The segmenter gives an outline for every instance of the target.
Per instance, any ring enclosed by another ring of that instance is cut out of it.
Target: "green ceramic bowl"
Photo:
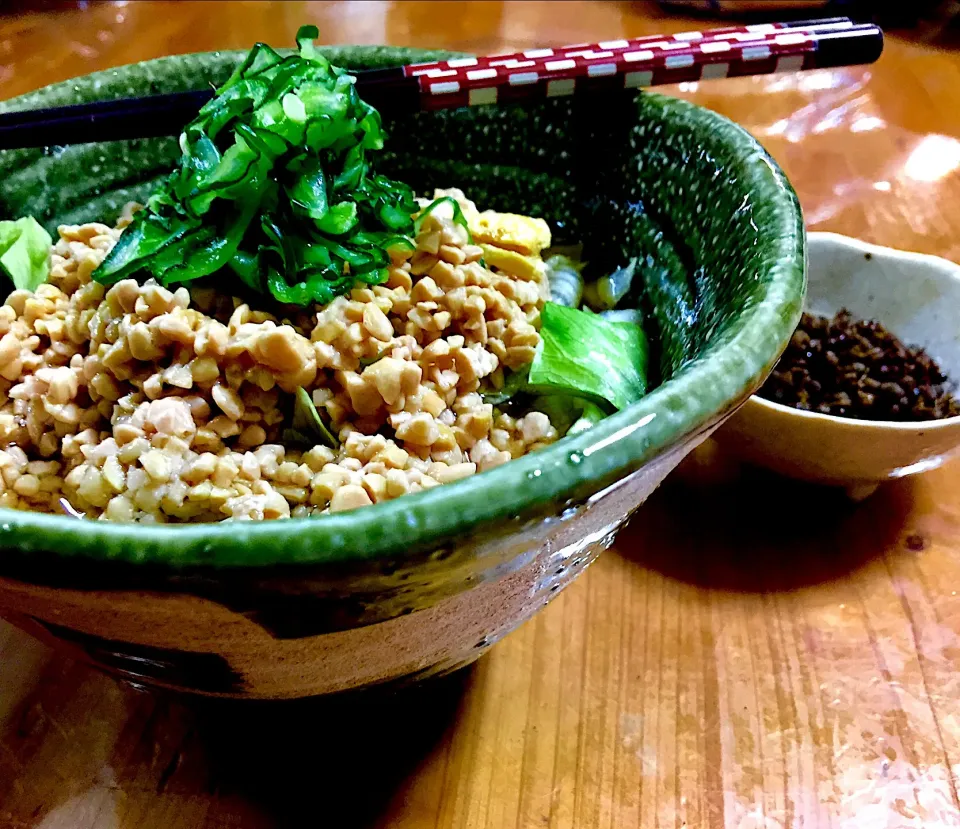
[[[761,384],[784,348],[799,318],[804,288],[804,233],[798,199],[776,164],[744,130],[712,112],[660,94],[601,108],[557,98],[531,109],[481,108],[406,117],[392,124],[384,166],[416,187],[459,186],[484,207],[543,215],[559,235],[629,254],[635,203],[642,201],[673,239],[706,298],[695,331],[698,357],[638,403],[579,435],[483,474],[377,506],[317,519],[172,527],[113,524],[0,509],[0,607],[5,616],[42,636],[74,645],[90,660],[130,680],[214,695],[275,698],[311,695],[441,673],[465,664],[544,605],[612,541],[618,529],[667,474]],[[34,214],[52,228],[62,222],[113,219],[127,200],[143,197],[177,158],[174,138],[0,153],[0,215]],[[239,52],[169,57],[56,84],[1,105],[7,110],[199,87],[224,80],[240,58]],[[326,49],[335,63],[360,68],[432,59],[442,54],[376,47]],[[581,222],[589,201],[604,206],[603,222]]]

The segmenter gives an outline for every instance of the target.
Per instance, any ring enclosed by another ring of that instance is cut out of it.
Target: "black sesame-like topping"
[[[775,369],[758,394],[763,398],[806,411],[876,421],[927,421],[960,415],[960,406],[951,391],[951,384],[937,364],[923,349],[907,346],[877,321],[856,320],[845,308],[832,318],[803,314],[801,322]]]

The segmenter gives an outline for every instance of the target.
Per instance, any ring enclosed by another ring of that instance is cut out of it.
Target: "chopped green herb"
[[[316,27],[302,27],[297,36],[299,53],[283,57],[265,44],[256,44],[239,68],[180,134],[181,164],[151,198],[92,276],[107,285],[129,276],[155,277],[162,285],[174,285],[205,277],[236,278],[249,290],[269,295],[284,304],[326,303],[359,283],[376,284],[385,280],[391,249],[401,244],[412,250],[413,215],[419,210],[410,187],[373,172],[367,154],[382,149],[384,140],[379,113],[357,95],[354,76],[331,64],[313,47]]]

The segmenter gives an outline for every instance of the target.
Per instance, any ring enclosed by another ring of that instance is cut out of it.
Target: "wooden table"
[[[753,477],[703,452],[644,508],[611,552],[537,618],[502,642],[472,670],[394,698],[252,706],[198,703],[131,689],[54,654],[9,627],[0,628],[0,822],[3,827],[402,827],[799,829],[890,829],[960,827],[960,673],[960,465],[889,485],[857,508],[823,493]],[[894,37],[878,66],[788,77],[711,82],[675,90],[742,122],[774,153],[799,190],[810,226],[960,259],[960,56]],[[405,2],[243,3],[136,2],[0,17],[0,96],[98,69],[173,52],[247,47],[255,39],[287,44],[300,23],[318,22],[324,41],[440,46],[483,52],[695,28],[642,3]]]

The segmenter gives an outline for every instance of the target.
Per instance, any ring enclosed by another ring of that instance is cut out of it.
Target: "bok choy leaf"
[[[0,221],[0,266],[13,283],[15,288],[32,291],[48,280],[50,251],[52,241],[50,235],[32,216],[10,221]]]
[[[618,409],[623,409],[643,397],[647,390],[648,341],[641,327],[635,323],[609,321],[598,315],[548,302],[541,313],[541,341],[529,370],[528,383],[530,388],[540,393],[565,393]]]

